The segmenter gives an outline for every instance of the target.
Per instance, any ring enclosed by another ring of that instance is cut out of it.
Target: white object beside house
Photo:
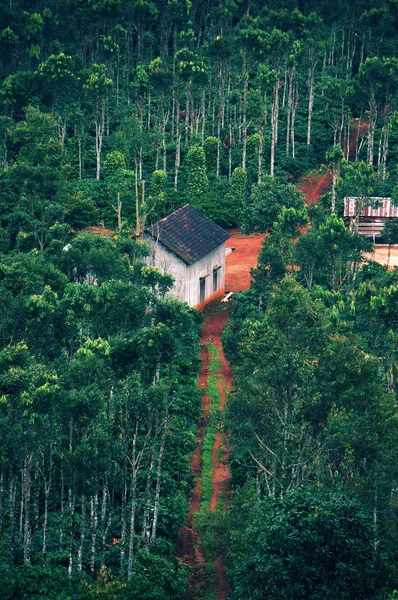
[[[185,205],[145,230],[144,239],[150,245],[151,255],[145,260],[148,264],[155,266],[163,273],[169,273],[174,276],[175,281],[170,294],[180,301],[187,302],[191,307],[202,308],[210,301],[224,294],[225,274],[225,242],[230,236],[227,232],[206,217],[198,210],[189,205]]]

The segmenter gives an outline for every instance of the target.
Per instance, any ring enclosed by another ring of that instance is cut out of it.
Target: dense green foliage
[[[164,297],[172,278],[131,259],[139,252],[139,245],[121,234],[115,241],[88,235],[79,236],[57,252],[11,252],[0,261],[1,334],[3,345],[0,355],[0,421],[1,449],[0,526],[2,534],[0,546],[1,598],[63,598],[96,597],[96,588],[112,588],[112,598],[180,598],[185,587],[186,571],[173,557],[177,532],[186,512],[190,486],[189,457],[195,442],[194,432],[200,406],[197,385],[199,315],[181,303]],[[89,578],[101,570],[101,576],[94,585]]]
[[[251,289],[236,298],[233,320],[224,336],[225,348],[235,368],[234,391],[227,406],[227,426],[230,430],[233,450],[231,464],[236,495],[231,506],[232,516],[227,518],[225,540],[235,597],[288,598],[385,598],[397,583],[395,566],[397,509],[395,492],[398,482],[397,412],[397,325],[395,305],[398,273],[374,263],[360,266],[363,251],[369,249],[369,241],[345,228],[342,220],[319,206],[310,210],[311,223],[303,234],[303,215],[293,209],[284,209],[264,243]],[[241,521],[232,515],[246,507],[248,513]],[[351,573],[361,573],[359,565],[369,564],[357,581]],[[380,564],[387,570],[379,580]]]
[[[223,225],[243,224],[249,231],[256,226],[256,208],[266,192],[266,174],[291,182],[322,163],[332,144],[340,144],[346,157],[364,159],[381,179],[380,193],[389,194],[396,184],[396,122],[397,62],[395,57],[397,10],[393,0],[359,1],[349,5],[305,2],[210,2],[111,0],[86,3],[73,0],[26,3],[20,0],[0,6],[0,60],[3,76],[0,92],[0,159],[3,166],[0,179],[0,219],[11,235],[1,239],[1,247],[23,250],[46,247],[53,240],[65,240],[69,231],[102,221],[109,229],[126,220],[140,232],[147,216],[152,220],[187,202],[193,202]],[[348,144],[353,118],[360,133],[356,145]],[[267,209],[260,219],[262,228],[271,226],[275,215]],[[154,171],[165,176],[161,191],[151,175]],[[336,162],[329,150],[328,163],[336,168]],[[236,168],[245,171],[238,184]],[[250,196],[248,211],[242,209]]]

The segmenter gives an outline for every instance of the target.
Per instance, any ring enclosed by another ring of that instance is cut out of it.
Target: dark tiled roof
[[[230,236],[227,232],[206,217],[198,210],[189,205],[185,205],[166,217],[158,221],[146,230],[156,239],[157,239],[163,244],[190,265],[198,260],[227,240]]]

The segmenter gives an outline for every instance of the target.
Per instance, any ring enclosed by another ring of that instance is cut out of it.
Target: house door
[[[214,270],[213,268],[213,293],[214,293],[218,290],[219,286],[218,279],[219,268],[215,268]]]
[[[206,278],[200,278],[200,303],[203,303],[205,300],[205,294],[206,282]]]

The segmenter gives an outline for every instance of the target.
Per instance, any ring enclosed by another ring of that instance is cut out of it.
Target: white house
[[[230,236],[227,232],[206,217],[198,210],[189,205],[185,205],[146,229],[144,236],[151,249],[151,255],[147,260],[152,266],[156,266],[161,272],[172,274],[175,280],[174,285],[169,293],[179,300],[188,303],[191,307],[202,308],[210,301],[224,294],[225,272],[225,242]]]

